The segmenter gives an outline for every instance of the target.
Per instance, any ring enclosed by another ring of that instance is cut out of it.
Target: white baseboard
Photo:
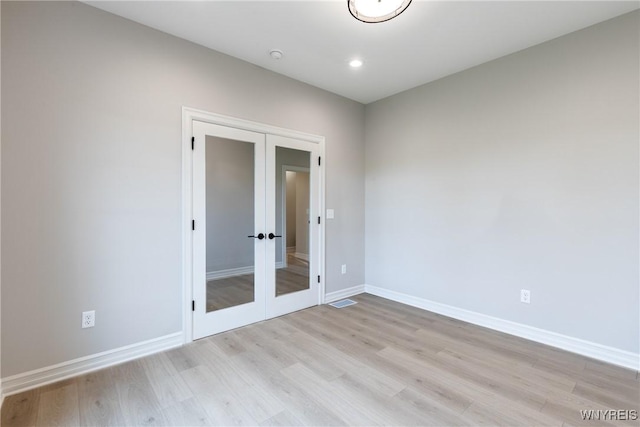
[[[88,356],[83,357],[66,362],[7,377],[1,380],[3,396],[10,395],[79,375],[139,358],[183,345],[183,332],[173,334]]]
[[[307,253],[294,252],[294,257],[307,261],[309,261],[309,254]]]
[[[365,284],[356,286],[341,290],[325,294],[324,303],[329,303],[345,298],[360,294],[365,292]]]
[[[208,271],[206,274],[206,280],[212,280],[225,278],[238,276],[250,274],[254,274],[254,266],[248,266],[244,267],[213,271]]]
[[[518,323],[467,310],[417,297],[365,284],[365,292],[374,295],[446,316],[530,340],[548,345],[616,365],[635,370],[640,370],[640,354],[635,353],[564,335]]]
[[[226,278],[245,275],[254,273],[254,266],[248,266],[246,267],[242,267],[224,270],[210,271],[206,273],[206,280],[213,280]],[[275,268],[278,269],[285,268],[286,264],[283,262],[275,262]]]

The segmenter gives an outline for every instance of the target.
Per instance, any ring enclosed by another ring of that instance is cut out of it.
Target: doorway
[[[320,213],[323,200],[321,156],[323,138],[247,122],[237,127],[237,120],[221,116],[193,117],[193,112],[186,137],[191,137],[190,164],[191,197],[186,197],[185,206],[190,202],[192,228],[186,237],[191,250],[186,252],[185,268],[192,270],[185,276],[191,297],[190,318],[185,332],[185,341],[189,341],[319,304],[323,302],[324,286],[322,279],[323,264],[324,232]],[[297,203],[288,218],[296,220],[295,236],[287,226],[287,200]],[[295,193],[287,194],[287,171],[296,174],[289,177],[295,186]],[[295,250],[287,254],[287,240],[296,242]]]
[[[283,195],[282,204],[282,223],[281,227],[284,231],[283,244],[280,249],[280,258],[282,262],[282,268],[294,274],[305,276],[309,276],[309,246],[308,225],[311,220],[309,213],[306,207],[306,201],[309,196],[309,168],[289,165],[282,165],[282,186],[281,191]]]

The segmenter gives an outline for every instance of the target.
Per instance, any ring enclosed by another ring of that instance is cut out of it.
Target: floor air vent
[[[352,305],[357,304],[357,302],[350,299],[345,299],[330,304],[328,304],[336,308],[343,308]]]

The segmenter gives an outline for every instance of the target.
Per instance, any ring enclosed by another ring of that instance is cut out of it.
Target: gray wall
[[[327,205],[341,214],[327,225],[327,288],[329,292],[364,283],[364,128],[364,106],[346,99],[159,32],[77,2],[2,2],[2,236],[2,373],[4,377],[181,331],[181,106],[185,106],[326,136]],[[96,328],[80,329],[81,311],[96,309]],[[350,263],[350,275],[340,276],[340,263]]]
[[[367,284],[638,353],[639,347],[638,219],[639,215],[638,157],[639,123],[639,12],[634,12],[366,106],[366,280]],[[518,302],[521,288],[531,289],[531,305]]]
[[[254,240],[246,237],[254,234],[255,228],[254,192],[255,145],[251,143],[207,136],[205,149],[206,153],[206,271],[210,272],[245,267],[253,267],[255,262],[254,252],[255,248]]]

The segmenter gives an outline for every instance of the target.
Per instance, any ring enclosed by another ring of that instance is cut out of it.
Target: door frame
[[[287,200],[286,189],[287,185],[286,180],[286,172],[301,172],[310,174],[312,169],[298,166],[282,165],[281,190],[283,196],[281,209],[282,209],[282,215],[281,228],[283,236],[283,243],[281,253],[282,259],[282,263],[281,268],[287,268],[287,251],[288,247],[286,243],[287,232],[286,228],[287,221],[286,206]],[[278,266],[277,262],[276,264],[277,268]]]
[[[193,121],[205,122],[232,128],[285,137],[311,142],[317,144],[321,158],[325,159],[325,138],[321,136],[218,114],[183,106],[182,111],[182,254],[182,307],[183,319],[182,323],[183,343],[193,342],[193,313],[192,309],[193,293],[192,285],[193,239],[192,229],[193,211],[193,185],[192,181],[193,165],[192,145],[193,129]],[[318,300],[320,305],[325,302],[325,197],[325,161],[322,161],[319,171],[319,213],[322,218],[319,231],[320,247],[318,259],[318,271],[321,278],[318,288]]]

